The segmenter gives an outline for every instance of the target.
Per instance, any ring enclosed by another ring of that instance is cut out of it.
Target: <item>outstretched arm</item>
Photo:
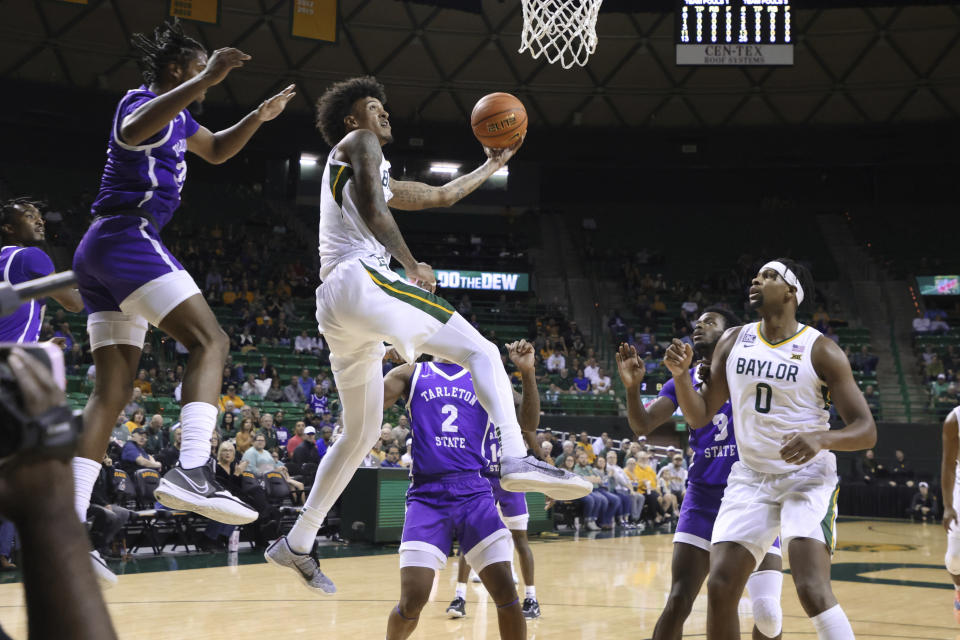
[[[535,354],[534,347],[524,339],[506,345],[509,358],[517,367],[521,374],[522,386],[522,393],[519,400],[518,420],[522,432],[535,434],[540,421],[540,400],[535,371]]]
[[[693,351],[690,345],[675,339],[668,348],[664,360],[665,365],[672,373],[679,405],[688,425],[694,429],[702,427],[709,423],[717,412],[729,398],[729,392],[726,376],[726,359],[739,333],[740,327],[727,329],[715,348],[711,363],[709,379],[702,384],[699,392],[693,387],[693,383],[688,373],[693,357]]]
[[[659,426],[667,421],[676,408],[669,398],[660,397],[645,408],[640,397],[641,384],[645,373],[644,364],[633,345],[622,344],[615,355],[619,374],[625,386],[628,420],[631,430],[638,436],[645,436]]]
[[[813,346],[812,357],[813,366],[821,379],[827,383],[829,394],[846,426],[842,429],[799,434],[785,436],[785,442],[780,452],[781,458],[788,462],[801,464],[813,458],[820,450],[857,451],[873,447],[876,442],[876,424],[865,399],[854,378],[849,362],[840,347],[826,337],[819,337]]]
[[[418,182],[390,180],[390,188],[394,195],[388,206],[401,210],[418,210],[451,206],[473,192],[498,170],[504,166],[520,147],[523,140],[506,149],[483,148],[488,157],[485,163],[472,172],[440,186],[433,186]]]
[[[263,123],[273,119],[281,113],[289,101],[296,95],[294,85],[289,85],[283,91],[260,104],[256,109],[230,128],[214,133],[202,125],[194,135],[187,139],[188,149],[212,164],[221,164],[238,153],[246,144]]]
[[[84,305],[78,289],[74,288],[65,288],[54,291],[49,295],[70,312],[77,313],[84,310]]]
[[[208,88],[221,82],[232,69],[240,67],[252,57],[237,49],[228,47],[217,50],[209,59],[204,71],[174,88],[150,100],[124,119],[120,128],[120,135],[124,142],[130,145],[139,145],[162,130],[184,109],[201,97]]]

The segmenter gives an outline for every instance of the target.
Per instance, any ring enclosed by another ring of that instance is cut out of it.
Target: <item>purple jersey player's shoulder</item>
[[[94,215],[106,215],[140,210],[150,215],[161,228],[170,220],[180,201],[180,192],[186,177],[186,161],[187,139],[198,131],[199,126],[187,109],[180,112],[168,125],[152,136],[136,145],[132,145],[123,140],[121,133],[124,120],[157,96],[152,91],[143,86],[128,92],[119,102],[114,117],[108,142],[107,159],[102,175],[99,193],[91,208]]]
[[[458,365],[430,362],[417,364],[412,377],[410,393],[407,405],[411,420],[413,459],[411,472],[415,483],[418,475],[432,476],[484,470],[488,464],[484,456],[485,433],[488,417],[476,396],[470,373]]]
[[[711,485],[726,485],[731,467],[738,459],[731,404],[728,400],[714,416],[710,423],[700,428],[689,430],[689,445],[694,453],[693,458],[688,470],[688,482]],[[670,379],[664,386],[659,395],[664,397],[668,397],[678,406],[674,380]],[[694,387],[699,389],[703,381],[699,374],[699,367],[692,367],[689,372]]]
[[[7,246],[0,248],[0,273],[4,282],[16,284],[48,275],[54,271],[54,266],[48,255],[39,248],[31,247]],[[38,341],[43,319],[44,299],[35,299],[23,303],[14,313],[0,319],[0,341],[7,342],[32,343]]]

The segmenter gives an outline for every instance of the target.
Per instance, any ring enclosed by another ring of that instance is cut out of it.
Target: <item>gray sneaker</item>
[[[555,467],[532,456],[521,458],[502,457],[500,468],[500,484],[506,490],[516,492],[540,492],[557,500],[572,500],[584,497],[593,490],[593,485],[583,477]]]
[[[268,563],[288,568],[294,571],[307,587],[314,591],[329,595],[336,593],[336,588],[334,584],[320,569],[317,561],[309,554],[303,554],[292,551],[285,535],[272,543],[264,552],[264,556]]]

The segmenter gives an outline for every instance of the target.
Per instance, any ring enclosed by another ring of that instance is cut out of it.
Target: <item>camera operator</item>
[[[117,637],[89,562],[89,542],[83,527],[77,519],[64,516],[73,512],[73,485],[69,454],[62,459],[44,457],[43,452],[29,451],[16,454],[0,463],[0,513],[17,526],[22,546],[22,568],[30,638],[56,638],[60,640],[111,640]],[[23,410],[29,417],[36,418],[52,409],[66,405],[65,396],[42,363],[22,349],[13,349],[7,361],[23,396]]]

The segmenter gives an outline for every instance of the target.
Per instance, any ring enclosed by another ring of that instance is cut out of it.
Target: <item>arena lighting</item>
[[[319,156],[314,154],[306,153],[301,153],[299,161],[300,166],[316,166],[319,162]]]
[[[456,163],[438,162],[433,162],[430,166],[430,172],[433,173],[452,175],[458,173],[461,165]]]

